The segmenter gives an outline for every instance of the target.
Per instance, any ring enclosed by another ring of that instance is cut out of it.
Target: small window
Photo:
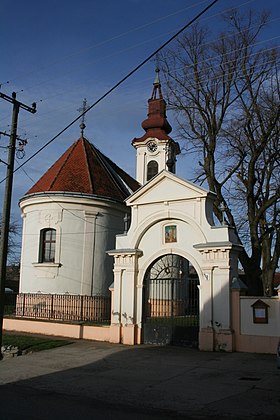
[[[56,230],[54,229],[42,229],[40,233],[40,242],[39,261],[40,263],[49,262],[55,262],[55,258],[56,238]]]
[[[158,163],[155,161],[153,160],[149,162],[147,166],[147,181],[148,181],[154,177],[158,172]]]

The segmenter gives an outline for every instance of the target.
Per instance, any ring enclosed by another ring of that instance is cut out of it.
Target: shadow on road
[[[279,418],[279,376],[273,355],[263,355],[230,353],[209,353],[187,348],[143,346],[130,347],[119,345],[81,341],[65,347],[2,361],[0,366],[1,372],[0,402],[1,420],[59,419],[63,418],[84,420],[105,418],[124,419],[164,419],[176,417],[182,417],[186,419],[199,418],[241,419],[262,416],[262,419]]]

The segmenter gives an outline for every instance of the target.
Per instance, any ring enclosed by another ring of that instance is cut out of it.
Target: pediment
[[[188,200],[212,196],[214,197],[214,194],[199,186],[189,181],[187,181],[163,169],[159,174],[129,197],[126,201],[129,206],[153,203]]]

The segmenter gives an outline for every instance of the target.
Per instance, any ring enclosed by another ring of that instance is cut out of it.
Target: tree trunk
[[[245,277],[244,281],[248,288],[248,295],[259,296],[263,296],[264,294],[263,290],[262,277],[262,271],[258,259],[249,258],[245,250],[242,250],[239,255],[239,259],[244,271]]]
[[[271,296],[275,293],[274,288],[274,270],[268,269],[269,270],[264,269],[261,276],[263,286],[264,294],[267,296]]]

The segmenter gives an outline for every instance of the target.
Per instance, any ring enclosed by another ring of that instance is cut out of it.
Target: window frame
[[[50,228],[45,228],[40,231],[39,257],[38,261],[42,264],[47,263],[51,264],[55,263],[56,257],[57,236],[57,232],[56,229]],[[50,233],[50,239],[46,238],[46,234],[47,234]],[[48,245],[48,247],[45,246]]]
[[[159,165],[157,161],[153,159],[154,160],[150,160],[147,164],[147,174],[146,178],[147,182],[149,181],[155,176],[159,173]],[[152,169],[151,167],[152,165]],[[155,170],[156,168],[156,172]]]

